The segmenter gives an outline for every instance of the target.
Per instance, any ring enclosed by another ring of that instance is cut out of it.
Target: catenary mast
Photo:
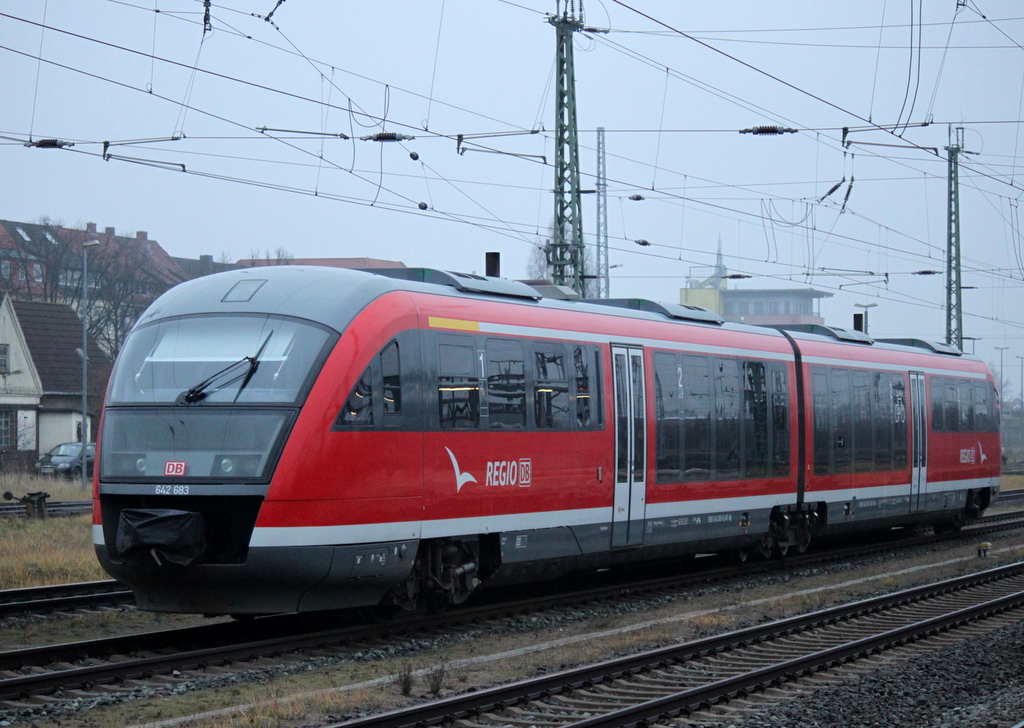
[[[567,1],[563,9],[558,1],[555,14],[547,19],[556,29],[557,56],[556,63],[557,86],[556,91],[555,164],[555,206],[553,239],[548,248],[548,261],[554,283],[569,286],[582,296],[586,296],[585,261],[581,214],[580,172],[573,50],[573,34],[583,28],[583,9],[581,0],[579,15],[575,10],[575,2]]]

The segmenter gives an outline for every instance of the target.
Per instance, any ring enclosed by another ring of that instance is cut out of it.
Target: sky
[[[235,260],[282,250],[294,257],[377,257],[419,266],[483,273],[485,252],[500,251],[504,277],[527,278],[528,260],[548,234],[554,212],[555,34],[549,15],[568,10],[583,18],[574,46],[582,187],[595,189],[597,127],[605,128],[611,295],[676,301],[691,272],[714,265],[719,245],[736,288],[808,287],[834,294],[820,305],[827,324],[850,328],[858,304],[869,308],[871,335],[945,339],[945,276],[914,273],[945,270],[947,218],[947,150],[961,125],[960,216],[965,347],[1002,371],[1008,397],[1018,396],[1024,374],[1024,274],[1018,202],[1024,190],[1024,144],[1019,129],[1024,97],[1024,7],[1008,1],[865,0],[857,3],[616,0],[559,3],[554,0],[442,0],[380,4],[309,0],[93,0],[7,0],[0,8],[0,62],[5,84],[0,119],[0,219],[109,227],[129,236],[143,229],[173,256]],[[592,253],[596,226],[596,196],[583,195],[583,233]],[[760,125],[780,125],[796,132],[770,136],[738,133]],[[75,144],[59,149],[24,145],[42,138]],[[384,132],[408,138],[387,142],[360,139]]]

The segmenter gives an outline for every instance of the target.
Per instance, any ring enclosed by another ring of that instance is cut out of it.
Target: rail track
[[[7,617],[101,607],[117,606],[134,603],[134,598],[131,590],[114,580],[97,581],[7,590],[0,591],[0,619]]]
[[[100,581],[0,591],[0,619],[57,612],[64,612],[101,607],[113,607],[134,604],[134,597],[128,588],[113,580]],[[771,562],[756,562],[745,566],[745,572],[740,572],[732,563],[723,567],[727,557],[706,561],[712,567],[702,569],[699,573],[645,581],[638,583],[616,583],[612,589],[641,590],[655,588],[678,588],[685,585],[679,578],[704,582],[712,580],[733,578],[739,573],[754,574],[777,567]],[[948,539],[949,535],[924,535],[912,538],[905,537],[877,543],[872,546],[858,545],[854,547],[812,552],[800,556],[790,555],[786,563],[794,567],[824,561],[862,556],[874,550],[888,550],[894,547],[911,548]],[[958,537],[970,539],[1024,525],[1024,510],[987,515],[962,531]],[[1024,491],[1020,491],[1019,503],[1024,504]]]
[[[383,624],[353,623],[353,614],[289,615],[73,643],[0,652],[0,710],[19,710],[23,701],[37,695],[78,695],[97,686],[128,685],[133,681],[224,666],[240,671],[261,658],[302,653],[309,650],[341,652],[350,649],[353,644],[383,639],[396,632],[429,633],[482,621],[544,610],[570,609],[624,598],[653,598],[704,584],[754,576],[779,569],[779,561],[724,565],[725,559],[707,559],[711,567],[692,573],[650,577],[642,581],[618,582],[610,574],[605,583],[569,593],[541,594],[529,599],[511,599],[501,592],[483,596],[476,606],[433,617],[396,619]],[[869,549],[859,546],[787,558],[784,568],[797,569],[820,563],[865,556],[875,552],[932,543],[943,537],[927,536],[871,545]],[[960,538],[973,539],[988,532],[1021,527],[1023,513],[995,515],[965,530]],[[117,582],[100,582],[97,586],[115,586]]]
[[[81,501],[59,501],[46,503],[46,512],[48,517],[70,517],[88,514],[92,512],[92,502],[87,500]],[[17,503],[5,503],[0,505],[0,518],[29,518],[29,510],[25,504]]]
[[[587,728],[643,727],[712,710],[733,701],[748,702],[759,693],[778,689],[875,655],[1024,608],[1024,562],[710,638],[443,700],[373,717],[344,722],[346,728],[425,728],[439,724],[481,727],[510,725]],[[1006,619],[1020,620],[1019,610]]]

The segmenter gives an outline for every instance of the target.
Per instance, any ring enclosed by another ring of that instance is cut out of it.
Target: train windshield
[[[335,337],[329,330],[296,320],[264,315],[210,315],[170,319],[145,326],[133,332],[119,357],[113,378],[108,405],[173,404],[188,406],[214,404],[300,404],[326,351],[326,344]]]
[[[112,479],[164,478],[171,476],[199,479],[263,481],[270,475],[286,434],[294,418],[294,410],[253,408],[199,408],[133,407],[108,409],[104,418],[101,454],[101,477]]]

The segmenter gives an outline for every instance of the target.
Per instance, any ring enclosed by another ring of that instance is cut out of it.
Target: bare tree
[[[88,257],[89,308],[87,330],[108,355],[116,356],[137,318],[157,296],[178,281],[166,279],[168,274],[153,258],[151,249],[136,239],[66,227],[43,217],[38,223],[17,225],[14,248],[6,250],[0,283],[14,296],[22,299],[68,304],[82,316],[82,286],[85,243],[96,239],[101,245],[90,246]]]
[[[285,248],[279,246],[276,250],[272,251],[268,248],[265,252],[261,253],[257,248],[250,251],[250,258],[246,261],[240,261],[241,263],[246,264],[250,267],[277,266],[278,265],[289,265],[294,258],[293,254]]]
[[[4,276],[6,289],[17,297],[27,300],[76,304],[79,295],[68,288],[80,267],[81,243],[84,238],[84,231],[66,229],[57,223],[44,217],[36,224],[18,226],[17,247],[10,251],[7,258],[10,268]]]
[[[527,278],[534,280],[551,279],[552,271],[548,258],[548,252],[551,242],[550,238],[539,241],[534,244],[527,262],[527,267],[526,272]]]
[[[116,356],[135,322],[152,301],[171,286],[172,282],[164,280],[149,253],[133,239],[115,238],[96,248],[90,255],[89,286],[91,300],[88,315],[88,329],[102,348],[112,357]]]

